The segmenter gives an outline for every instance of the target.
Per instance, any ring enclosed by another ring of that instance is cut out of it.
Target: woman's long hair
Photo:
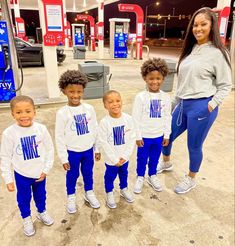
[[[212,10],[211,8],[205,7],[196,11],[193,15],[188,25],[184,41],[182,50],[177,67],[177,74],[179,71],[179,66],[183,59],[191,53],[193,47],[197,42],[196,38],[194,36],[192,31],[195,18],[198,14],[205,14],[207,17],[211,22],[211,28],[209,36],[209,39],[216,48],[220,49],[228,64],[231,68],[229,57],[229,53],[228,51],[223,44],[221,40],[219,32],[218,21],[216,15]]]

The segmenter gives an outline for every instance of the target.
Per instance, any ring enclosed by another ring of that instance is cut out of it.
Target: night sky
[[[148,15],[155,15],[159,14],[164,15],[172,14],[174,8],[174,15],[192,15],[194,11],[202,7],[216,7],[217,3],[217,0],[196,0],[192,1],[186,0],[158,0],[160,3],[159,7],[155,5],[156,1],[150,0],[121,0],[112,4],[106,5],[104,9],[105,37],[108,37],[109,23],[110,18],[131,18],[130,28],[130,32],[134,32],[136,23],[134,18],[136,18],[134,13],[127,13],[119,12],[117,4],[120,3],[129,3],[136,4],[140,5],[145,13],[146,6],[148,6]],[[35,28],[40,26],[39,17],[38,11],[21,10],[21,17],[25,20],[26,24],[26,31],[28,36],[35,36],[36,34]],[[167,24],[166,37],[176,37],[180,38],[182,33],[181,31],[185,31],[187,27],[189,21],[187,18],[179,20],[178,18],[167,20]],[[147,36],[151,38],[158,38],[162,37],[163,29],[164,18],[160,19],[162,20],[148,19]],[[75,23],[76,13],[67,13],[67,18],[70,23]],[[89,14],[93,16],[97,23],[98,19],[98,9],[89,10]],[[229,29],[231,29],[231,23],[229,23]],[[228,30],[228,37],[230,33],[230,30]],[[156,26],[158,22],[160,25]]]

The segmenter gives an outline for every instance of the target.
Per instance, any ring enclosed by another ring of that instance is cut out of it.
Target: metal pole
[[[11,56],[11,60],[14,79],[16,89],[19,88],[19,78],[18,67],[18,63],[16,51],[14,44],[14,40],[13,27],[11,24],[12,23],[11,10],[7,0],[3,0],[1,3],[2,13],[3,20],[6,20],[7,24],[8,33],[9,37],[9,43]],[[17,94],[20,94],[20,92],[17,92]]]
[[[165,40],[166,34],[166,24],[167,20],[165,18],[164,23],[164,32],[163,37]]]

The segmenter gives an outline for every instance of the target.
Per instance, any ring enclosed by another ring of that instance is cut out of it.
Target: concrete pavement
[[[197,177],[197,187],[188,194],[177,195],[172,191],[176,183],[188,170],[188,156],[186,142],[186,134],[184,134],[175,142],[172,157],[174,168],[173,172],[159,174],[164,190],[160,193],[154,192],[146,181],[142,193],[135,196],[136,201],[132,204],[126,203],[119,195],[118,180],[115,184],[115,197],[118,204],[118,208],[112,210],[106,207],[103,181],[104,167],[103,159],[95,164],[94,171],[94,189],[101,204],[101,208],[97,210],[91,208],[83,201],[83,182],[80,176],[77,185],[77,193],[78,213],[74,215],[67,214],[65,207],[66,203],[65,186],[65,172],[61,166],[56,154],[54,166],[47,178],[47,209],[56,222],[50,227],[45,226],[36,219],[35,206],[33,202],[31,207],[36,231],[35,236],[29,238],[24,235],[22,229],[22,224],[14,193],[8,193],[2,179],[0,179],[0,245],[7,246],[57,245],[118,246],[144,246],[148,245],[161,246],[184,246],[189,245],[206,246],[210,245],[217,246],[227,246],[234,245],[234,90],[220,107],[219,115],[209,134],[204,146],[204,158],[200,172]],[[55,113],[66,101],[63,95],[57,100],[48,100],[44,82],[45,76],[44,68],[38,67],[24,68],[25,76],[25,83],[21,93],[32,96],[38,104],[36,120],[45,124],[54,138]],[[131,113],[132,104],[136,93],[144,89],[145,85],[140,75],[140,67],[143,61],[127,60],[113,60],[105,59],[99,62],[109,65],[112,75],[111,88],[120,91],[123,101],[123,112]],[[165,48],[151,50],[150,57],[157,56],[164,58],[177,59],[178,50]],[[9,108],[4,107],[0,109],[0,134],[9,124],[13,123],[10,113]],[[63,65],[58,68],[60,74],[68,69],[77,69],[78,60],[73,60],[71,51],[66,51],[67,57]],[[106,114],[101,99],[85,100],[94,106],[99,121]],[[135,168],[136,150],[131,157],[129,169],[129,188],[132,189],[136,178]],[[87,59],[94,59],[95,53],[87,52]],[[46,101],[54,104],[44,103]]]

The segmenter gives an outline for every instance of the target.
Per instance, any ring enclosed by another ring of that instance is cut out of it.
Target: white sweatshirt
[[[127,161],[128,161],[133,151],[135,144],[135,133],[132,118],[131,116],[123,112],[120,118],[113,118],[108,115],[103,118],[100,122],[99,127],[99,135],[98,133],[100,143],[105,153],[105,163],[112,166],[116,165],[119,161],[121,157]]]
[[[136,132],[136,140],[142,140],[142,138],[156,138],[164,135],[164,139],[169,139],[169,135],[171,134],[171,103],[170,96],[166,93],[162,91],[158,93],[153,93],[146,91],[142,91],[136,95],[133,107],[132,115]]]
[[[53,164],[54,158],[54,149],[52,140],[50,135],[45,125],[35,122],[33,122],[32,126],[28,127],[22,127],[16,124],[12,125],[3,131],[1,145],[1,153],[0,151],[1,164],[0,169],[1,167],[2,175],[6,184],[13,182],[13,179],[11,171],[11,163],[16,172],[23,176],[31,178],[39,178],[42,172],[47,174],[51,168]]]
[[[217,48],[210,42],[203,44],[194,46],[191,53],[182,61],[179,67],[178,82],[176,92],[172,102],[173,109],[180,99],[194,99],[207,98],[213,96],[209,104],[213,109],[217,106],[220,105],[223,100],[229,93],[231,89],[232,85],[232,76],[231,69],[227,63],[221,51]]]
[[[55,138],[58,156],[62,164],[68,163],[68,155],[67,150],[78,152],[82,152],[87,150],[93,147],[96,141],[97,137],[98,129],[98,125],[95,112],[93,106],[83,103],[76,107],[72,107],[67,105],[63,107],[57,111],[55,129]],[[95,151],[98,152],[97,148]]]

